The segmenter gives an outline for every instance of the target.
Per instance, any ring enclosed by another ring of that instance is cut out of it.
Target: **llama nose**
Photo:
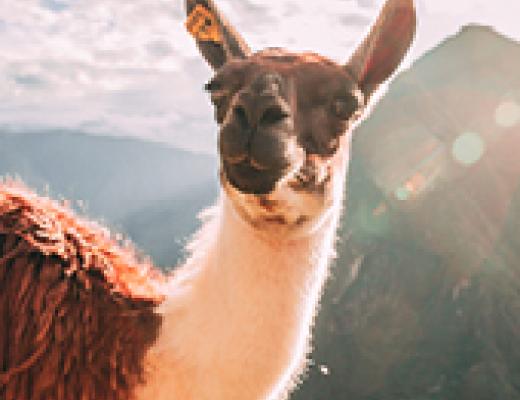
[[[282,93],[281,84],[281,77],[276,74],[267,73],[260,76],[250,85],[240,93],[231,111],[232,115],[230,122],[221,131],[219,144],[223,161],[224,175],[232,186],[244,193],[251,194],[267,194],[273,190],[277,182],[284,174],[288,164],[285,152],[287,131],[291,130],[290,108]]]
[[[257,170],[263,170],[282,169],[286,166],[285,153],[286,132],[288,125],[280,123],[289,117],[289,113],[280,102],[272,101],[251,106],[236,104],[234,110],[234,118],[236,122],[232,128],[223,131],[220,138],[220,146],[222,157],[232,164],[247,162]]]
[[[267,128],[280,122],[289,117],[289,110],[282,104],[278,102],[266,102],[263,104],[248,105],[247,103],[240,103],[236,105],[233,110],[234,116],[242,129],[251,134],[255,130],[261,127]]]
[[[282,79],[280,75],[273,73],[265,73],[256,78],[250,86],[240,94],[239,99],[233,110],[235,117],[242,127],[256,129],[261,126],[267,127],[281,121],[289,116],[289,108],[283,99],[282,92]]]

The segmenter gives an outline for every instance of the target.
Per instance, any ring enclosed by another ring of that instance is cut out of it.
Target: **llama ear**
[[[232,58],[246,58],[251,54],[251,50],[243,39],[233,28],[219,11],[212,0],[186,0],[186,5],[188,18],[186,22],[186,26],[188,30],[194,37],[201,53],[213,69],[218,69]]]
[[[366,97],[369,98],[381,83],[388,79],[397,68],[406,54],[414,38],[416,26],[416,14],[413,0],[387,0],[369,34],[352,56],[346,67],[349,72],[357,81]]]

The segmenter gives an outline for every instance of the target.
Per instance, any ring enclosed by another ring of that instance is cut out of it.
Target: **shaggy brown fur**
[[[143,379],[143,358],[146,351],[157,337],[161,319],[153,310],[161,300],[160,291],[162,276],[154,270],[148,262],[139,261],[131,248],[119,245],[107,232],[96,225],[76,217],[66,206],[35,195],[18,184],[7,184],[0,182],[0,316],[2,323],[0,331],[0,398],[4,400],[94,400],[131,399],[133,388]]]

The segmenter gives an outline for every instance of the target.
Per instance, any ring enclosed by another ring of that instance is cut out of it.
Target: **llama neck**
[[[217,205],[207,213],[206,222],[190,246],[191,256],[183,267],[178,270],[172,281],[169,300],[164,305],[164,324],[160,340],[151,352],[164,367],[157,385],[161,387],[152,395],[161,400],[160,390],[166,391],[165,398],[178,393],[178,398],[203,400],[238,399],[278,399],[293,385],[292,381],[303,368],[313,319],[333,249],[335,234],[340,212],[339,206],[328,215],[317,230],[307,236],[291,241],[281,238],[263,238],[237,215],[226,196],[222,195]],[[164,382],[175,382],[175,388],[164,388]]]

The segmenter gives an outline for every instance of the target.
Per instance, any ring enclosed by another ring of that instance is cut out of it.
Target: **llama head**
[[[276,48],[253,53],[243,39],[217,9],[212,0],[187,0],[188,30],[192,33],[203,56],[216,73],[206,86],[215,107],[216,120],[219,125],[219,148],[221,164],[221,184],[239,214],[258,229],[286,233],[307,231],[316,227],[342,197],[352,126],[360,118],[373,93],[397,68],[412,42],[415,31],[415,12],[413,0],[388,0],[371,30],[346,64],[339,64],[316,54],[309,53],[297,54]]]

